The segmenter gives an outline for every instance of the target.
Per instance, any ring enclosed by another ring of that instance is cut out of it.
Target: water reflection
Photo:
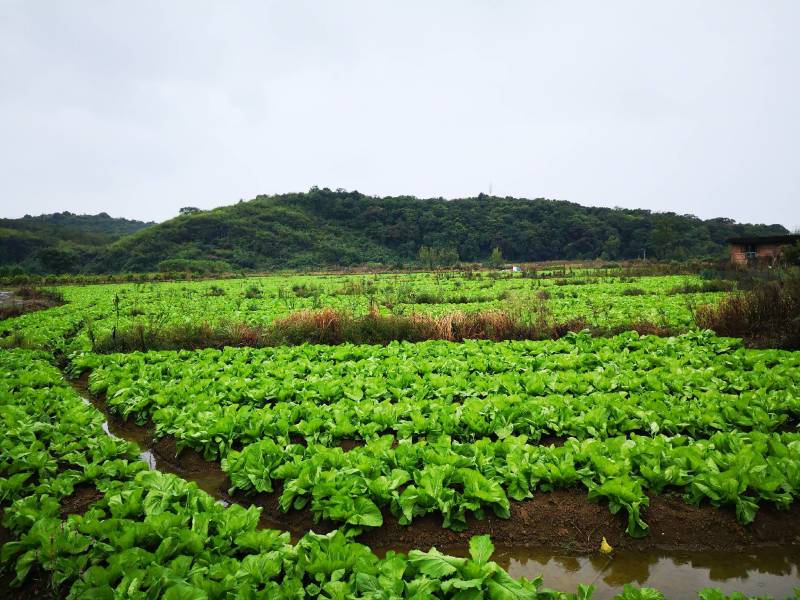
[[[794,597],[794,588],[800,586],[800,553],[786,551],[779,548],[760,550],[756,553],[698,552],[694,553],[630,552],[615,552],[613,556],[556,556],[544,549],[499,548],[494,558],[513,575],[532,578],[542,574],[545,586],[562,590],[575,590],[579,583],[594,583],[596,590],[594,597],[598,600],[614,597],[628,583],[660,589],[667,598],[695,598],[698,589],[709,587],[719,588],[726,593],[738,591],[748,595],[769,595],[775,598]]]

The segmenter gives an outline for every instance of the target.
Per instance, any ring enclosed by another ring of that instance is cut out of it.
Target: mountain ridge
[[[125,236],[150,226],[155,223],[112,217],[104,212],[95,215],[77,214],[65,211],[60,213],[52,213],[35,216],[27,215],[20,218],[0,218],[0,268],[29,272],[45,273],[56,272],[74,272],[81,266],[95,259],[100,249]]]
[[[106,215],[75,215],[68,213],[0,220],[0,267],[33,272],[73,272],[104,273],[167,270],[226,271],[265,271],[286,268],[307,269],[375,264],[400,266],[422,261],[441,264],[484,261],[498,247],[506,260],[518,262],[550,260],[631,259],[643,256],[664,260],[725,257],[727,237],[750,235],[769,235],[789,233],[782,225],[746,224],[723,218],[703,220],[693,216],[639,209],[588,207],[570,201],[487,196],[453,199],[420,199],[412,196],[374,197],[351,191],[313,188],[308,192],[258,196],[251,200],[207,210],[185,207],[179,216],[157,224],[113,218]]]
[[[789,233],[782,225],[740,224],[725,218],[702,220],[694,216],[652,212],[644,209],[615,209],[585,206],[562,200],[503,198],[480,195],[476,197],[447,200],[439,198],[419,199],[412,196],[375,197],[347,191],[312,188],[309,192],[258,196],[252,200],[204,211],[195,210],[118,240],[105,249],[92,268],[101,271],[150,271],[198,261],[216,262],[223,268],[254,270],[348,266],[375,263],[398,267],[418,260],[421,247],[433,248],[437,256],[469,262],[485,260],[497,246],[508,261],[560,260],[605,258],[611,260],[635,258],[644,254],[655,259],[722,258],[727,253],[725,239],[738,235],[765,235]]]

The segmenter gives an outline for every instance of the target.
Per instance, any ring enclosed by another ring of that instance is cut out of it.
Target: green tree
[[[604,260],[614,260],[619,258],[621,243],[620,237],[615,233],[611,233],[603,245],[603,250],[601,256]]]
[[[427,246],[420,246],[418,254],[419,262],[424,266],[426,266],[431,269],[433,268],[433,260],[434,254],[431,248]]]
[[[505,262],[500,247],[494,247],[491,253],[489,260],[489,265],[495,268],[499,268],[503,266]]]
[[[789,245],[785,246],[782,250],[782,257],[787,265],[796,265],[800,266],[800,241],[793,245]]]
[[[459,261],[459,255],[457,250],[453,248],[446,248],[440,249],[437,253],[437,264],[444,266],[450,267],[456,265]]]

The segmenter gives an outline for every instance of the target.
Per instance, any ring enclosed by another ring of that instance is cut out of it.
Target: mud
[[[627,519],[624,514],[611,515],[606,503],[590,503],[585,489],[577,488],[536,494],[530,500],[511,503],[511,519],[501,519],[490,513],[481,520],[469,517],[467,532],[455,532],[442,528],[442,517],[430,515],[416,519],[408,526],[399,525],[391,515],[384,519],[384,526],[360,535],[359,541],[376,548],[402,549],[433,546],[446,549],[465,548],[471,535],[490,534],[495,544],[514,547],[543,548],[573,554],[589,554],[597,551],[603,536],[614,547],[621,550],[698,551],[722,550],[729,551],[742,551],[768,547],[800,550],[800,508],[796,504],[788,511],[781,511],[769,506],[762,507],[754,523],[747,526],[739,524],[733,510],[708,506],[692,507],[675,495],[651,496],[651,506],[644,511],[644,518],[650,527],[650,535],[640,539],[632,538],[626,533]]]
[[[427,515],[416,519],[409,525],[400,525],[387,508],[383,509],[384,523],[381,527],[365,531],[356,539],[377,551],[435,547],[450,550],[467,547],[470,536],[488,533],[497,545],[530,548],[549,548],[556,551],[577,554],[591,554],[598,550],[602,536],[618,550],[700,551],[747,551],[759,548],[777,547],[800,550],[800,507],[796,504],[785,512],[768,505],[763,506],[752,524],[745,526],[739,523],[732,508],[716,508],[706,504],[696,507],[686,504],[678,494],[651,495],[649,507],[642,511],[651,533],[640,540],[626,534],[627,518],[623,512],[612,516],[606,502],[590,503],[585,488],[575,488],[536,494],[529,500],[511,503],[511,518],[503,519],[487,511],[482,520],[469,515],[467,531],[457,532],[443,528],[441,515]],[[200,487],[224,501],[262,507],[262,526],[288,530],[296,540],[309,530],[323,533],[333,530],[337,525],[323,520],[316,523],[310,509],[281,511],[279,502],[282,491],[282,481],[273,481],[274,492],[249,495],[239,492],[231,496],[226,492],[231,484],[217,462],[206,461],[193,450],[184,450],[176,457],[175,438],[162,438],[152,447],[158,466],[198,483]]]
[[[562,447],[565,443],[568,438],[556,435],[542,435],[539,440],[536,444],[540,446],[549,446]]]
[[[103,495],[93,484],[87,483],[82,483],[75,486],[73,494],[61,500],[60,515],[62,519],[66,519],[68,515],[74,514],[77,515],[82,515],[96,502],[102,499]]]
[[[347,452],[357,447],[361,447],[365,445],[364,440],[356,439],[341,439],[339,444],[343,451]]]
[[[0,290],[0,320],[16,317],[28,313],[44,310],[65,304],[62,300],[50,296],[46,294],[29,296],[17,294],[17,291],[7,290]]]

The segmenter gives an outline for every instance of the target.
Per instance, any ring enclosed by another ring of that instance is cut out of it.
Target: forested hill
[[[105,213],[94,215],[79,215],[67,212],[35,216],[28,215],[17,219],[0,219],[0,267],[32,272],[56,273],[80,271],[88,262],[96,260],[99,250],[124,236],[136,232],[153,224],[139,221],[112,217]]]
[[[739,235],[787,233],[785,227],[739,224],[724,218],[701,220],[692,216],[647,211],[584,207],[571,202],[490,197],[486,196],[454,200],[395,197],[375,198],[352,192],[312,189],[309,193],[263,196],[231,206],[205,211],[184,211],[189,213],[122,238],[98,256],[89,268],[95,271],[145,271],[186,268],[195,264],[205,268],[258,270],[290,267],[309,268],[377,263],[388,265],[408,264],[418,259],[421,246],[432,248],[447,260],[482,261],[498,246],[508,261],[530,261],[556,259],[615,259],[636,258],[646,252],[648,257],[663,259],[724,256],[726,238]]]

